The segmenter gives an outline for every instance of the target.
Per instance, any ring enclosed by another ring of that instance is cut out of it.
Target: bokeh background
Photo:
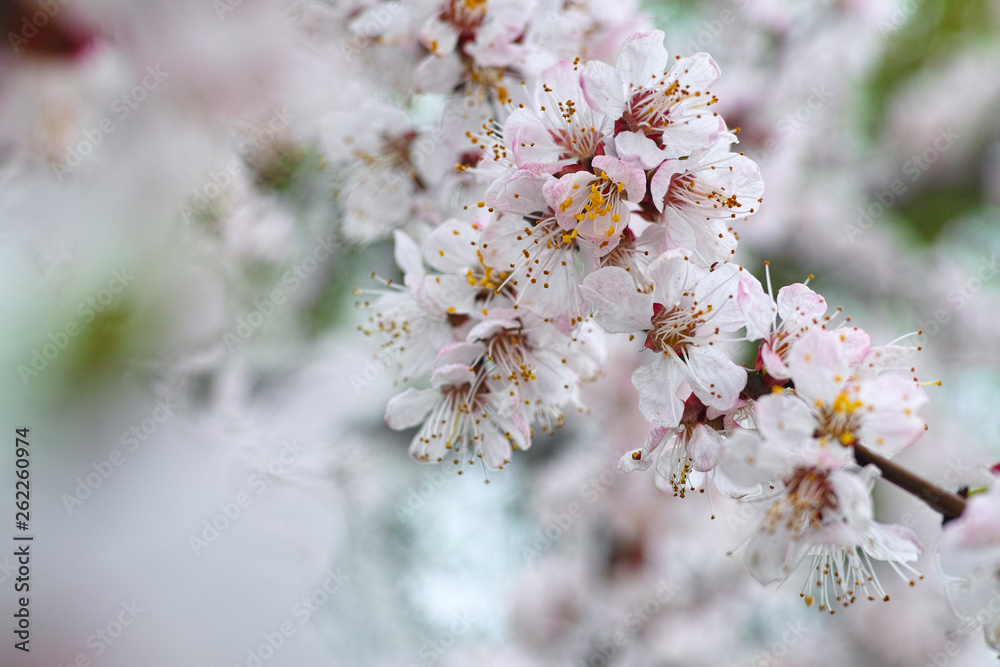
[[[877,518],[914,527],[926,546],[915,588],[887,569],[881,575],[892,601],[861,603],[830,616],[805,607],[798,594],[804,568],[779,588],[763,588],[747,576],[738,549],[755,525],[757,511],[702,494],[676,499],[656,490],[651,473],[619,474],[617,458],[646,438],[629,377],[639,351],[625,340],[609,340],[605,375],[586,389],[587,408],[490,478],[415,464],[405,453],[411,434],[388,431],[382,413],[394,389],[393,358],[360,333],[352,288],[376,288],[368,274],[395,277],[391,244],[349,245],[338,228],[344,209],[322,129],[357,98],[334,65],[352,13],[378,2],[225,2],[221,21],[217,2],[70,0],[50,3],[49,29],[0,59],[0,409],[9,446],[0,447],[2,544],[13,544],[14,428],[29,425],[32,461],[31,653],[13,650],[13,547],[0,546],[2,665],[203,666],[351,666],[988,665],[996,656],[952,613],[934,557],[940,518],[882,481],[875,487]],[[709,51],[721,66],[719,113],[740,130],[740,148],[760,164],[767,190],[760,213],[740,228],[739,261],[760,276],[768,259],[775,288],[816,275],[811,285],[882,343],[922,328],[917,374],[930,381],[929,431],[898,460],[947,488],[980,483],[1000,455],[1000,5],[987,0],[713,0],[644,3],[650,24],[664,30],[671,55]],[[44,2],[0,7],[4,34],[22,34],[24,19]],[[88,30],[99,24],[115,39],[94,48]],[[91,148],[73,166],[68,148],[83,141]]]

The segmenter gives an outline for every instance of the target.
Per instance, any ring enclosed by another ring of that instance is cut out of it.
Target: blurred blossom
[[[17,0],[0,7],[0,321],[4,425],[31,428],[31,653],[2,644],[3,665],[604,665],[987,664],[997,649],[997,488],[989,468],[1000,458],[996,419],[1000,281],[997,7],[989,2],[714,0],[705,3],[524,0]],[[971,493],[962,517],[949,521],[858,462],[862,446],[948,490]],[[0,555],[0,586],[13,588],[13,560]],[[15,471],[15,448],[6,447],[0,463]]]

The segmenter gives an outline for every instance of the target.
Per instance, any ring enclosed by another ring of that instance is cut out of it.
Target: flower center
[[[698,326],[703,320],[702,318],[711,312],[711,306],[693,313],[678,306],[674,306],[669,310],[662,304],[655,303],[654,308],[654,313],[651,319],[652,328],[648,331],[644,347],[657,352],[665,352],[671,350],[680,355],[693,341]]]
[[[773,534],[781,524],[797,539],[801,538],[807,529],[820,527],[827,512],[837,508],[838,503],[836,494],[825,472],[815,468],[798,468],[787,481],[784,494],[768,508],[765,520],[762,526],[768,533]]]
[[[813,436],[819,439],[821,445],[826,445],[831,439],[846,447],[857,441],[857,432],[861,425],[861,410],[864,406],[863,402],[849,396],[846,391],[842,391],[830,406],[817,399],[816,406],[819,417],[817,429]]]

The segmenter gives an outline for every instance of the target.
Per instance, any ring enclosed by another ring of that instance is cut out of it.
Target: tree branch
[[[874,453],[856,442],[853,446],[855,458],[859,465],[872,464],[879,468],[886,480],[917,497],[943,516],[945,522],[960,516],[965,508],[966,500],[957,494],[947,491],[936,486],[886,458]]]
[[[875,453],[858,443],[853,443],[855,460],[860,465],[874,464],[881,472],[883,478],[920,499],[932,509],[942,515],[945,522],[959,517],[965,509],[966,500],[960,495],[940,488],[886,458]],[[771,387],[780,384],[768,376],[762,370],[748,371],[747,382],[740,396],[754,400],[771,391]]]

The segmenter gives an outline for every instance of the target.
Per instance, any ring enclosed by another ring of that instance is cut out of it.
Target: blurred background
[[[366,93],[337,67],[350,51],[393,40],[392,19],[376,35],[359,33],[349,20],[377,2],[319,2],[56,0],[2,4],[0,18],[10,48],[0,59],[0,418],[10,445],[0,450],[4,513],[0,565],[4,665],[208,666],[653,665],[988,665],[996,655],[951,612],[934,556],[940,517],[882,481],[876,485],[876,516],[917,530],[926,548],[913,589],[888,569],[880,575],[892,601],[861,602],[832,616],[805,607],[797,593],[805,568],[777,589],[761,587],[746,574],[738,549],[757,524],[756,510],[702,494],[673,498],[656,489],[651,473],[620,474],[617,458],[644,441],[647,430],[629,379],[639,349],[623,340],[609,340],[606,372],[585,390],[587,409],[489,478],[415,464],[405,452],[413,432],[388,431],[382,413],[394,389],[393,357],[355,329],[365,316],[351,290],[377,288],[369,274],[397,277],[389,241],[360,245],[341,228],[345,207],[331,134],[353,132],[337,123]],[[774,287],[805,279],[881,343],[921,328],[917,375],[930,381],[929,431],[898,460],[948,489],[982,481],[1000,452],[1000,145],[1000,3],[989,0],[707,0],[644,3],[648,24],[664,30],[670,55],[709,51],[721,67],[718,110],[739,133],[741,149],[759,163],[767,189],[761,212],[741,227],[738,260],[761,278],[768,259]],[[27,426],[31,445],[31,653],[14,651],[13,429]]]

